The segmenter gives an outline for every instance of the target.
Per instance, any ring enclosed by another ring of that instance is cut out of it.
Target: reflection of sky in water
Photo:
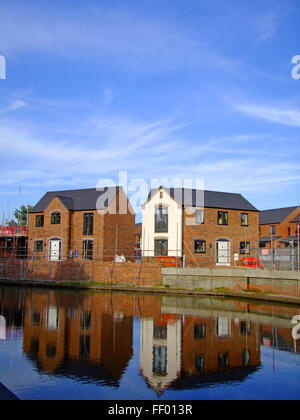
[[[293,353],[293,341],[289,339],[292,327],[288,328],[289,322],[286,316],[284,320],[285,327],[281,332],[287,333],[279,337],[279,348],[285,348],[286,352],[272,347],[272,327],[269,330],[264,317],[264,329],[270,332],[265,334],[260,328],[259,317],[256,313],[256,323],[251,323],[252,327],[259,326],[250,331],[260,331],[260,336],[257,342],[260,353],[261,366],[256,366],[243,377],[238,377],[243,369],[236,368],[224,373],[217,372],[209,373],[198,376],[198,383],[191,382],[191,378],[177,378],[167,386],[160,396],[151,386],[151,378],[147,377],[146,361],[142,358],[148,355],[152,356],[151,350],[142,354],[142,348],[145,343],[153,342],[149,339],[147,327],[155,324],[154,318],[140,318],[136,315],[132,319],[132,343],[133,353],[129,352],[128,362],[118,381],[118,387],[112,386],[105,379],[97,378],[97,383],[92,377],[66,376],[65,371],[58,369],[48,373],[45,369],[41,369],[41,364],[24,353],[23,346],[23,328],[6,328],[6,340],[0,340],[0,381],[21,399],[61,399],[144,400],[157,398],[171,400],[216,399],[300,399],[299,381],[300,377],[300,354]],[[240,325],[236,314],[231,316],[231,327],[229,331],[226,322],[226,310],[218,320],[210,318],[208,311],[205,319],[203,309],[199,317],[192,315],[196,323],[208,319],[206,330],[197,328],[195,333],[199,342],[198,346],[203,350],[207,342],[202,338],[213,332],[216,336],[219,333],[223,348],[228,338],[224,338],[224,334],[234,334],[234,328]],[[175,320],[171,318],[166,321],[168,326],[168,334],[173,331],[182,333],[178,342],[183,342],[180,355],[185,351],[184,340],[187,333],[185,327],[191,318],[186,315]],[[167,327],[157,329],[153,343],[164,343]],[[160,365],[148,360],[150,368],[165,369],[165,365]],[[227,381],[230,374],[236,375],[235,380]],[[160,357],[164,356],[164,351],[160,352],[156,349],[156,354]],[[171,348],[172,354],[179,349]],[[140,372],[143,363],[144,375]],[[261,345],[263,341],[271,347]],[[121,295],[117,296],[115,303],[119,300]],[[286,309],[282,307],[283,314]],[[154,382],[152,377],[152,386]]]

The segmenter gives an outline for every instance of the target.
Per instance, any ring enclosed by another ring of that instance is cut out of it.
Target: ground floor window
[[[156,239],[154,243],[154,250],[155,256],[162,255],[168,256],[168,240],[166,239]]]
[[[202,253],[206,253],[206,241],[204,240],[195,240],[194,243],[194,253],[200,254]]]
[[[244,242],[240,242],[240,254],[250,254],[250,242],[248,242],[242,241]]]
[[[39,240],[40,241],[35,241],[34,246],[34,251],[37,252],[42,252],[43,250],[43,241]]]
[[[83,240],[83,259],[90,260],[94,259],[93,258],[93,241],[89,240],[85,240],[84,242]]]

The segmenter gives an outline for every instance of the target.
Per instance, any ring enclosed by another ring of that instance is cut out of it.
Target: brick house
[[[215,265],[226,266],[239,264],[240,258],[245,256],[250,257],[257,253],[259,246],[259,211],[240,194],[177,188],[168,189],[162,187],[151,190],[146,202],[142,207],[143,218],[142,247],[144,257],[163,255],[180,258],[184,256],[186,265],[211,267]]]
[[[28,227],[28,257],[34,255],[36,259],[47,259],[55,261],[72,259],[77,260],[83,259],[88,260],[111,261],[115,255],[123,255],[128,259],[134,255],[134,238],[135,216],[125,193],[122,187],[108,187],[99,191],[92,189],[47,192],[33,208],[29,214]]]
[[[142,223],[139,223],[135,224],[135,247],[138,249],[140,249],[141,245],[142,229]]]
[[[295,206],[291,207],[266,210],[260,212],[260,247],[265,248],[270,248],[272,243],[272,248],[282,248],[290,246],[292,242],[297,245],[298,241],[297,237],[298,227],[300,224],[300,206]]]

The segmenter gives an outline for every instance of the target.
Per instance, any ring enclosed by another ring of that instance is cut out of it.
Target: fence
[[[269,248],[260,249],[260,254],[259,258],[261,262],[265,268],[281,270],[299,270],[299,250],[298,246],[293,248],[285,248],[267,249]]]
[[[99,256],[95,251],[87,252],[83,250],[78,253],[70,252],[59,252],[53,255],[49,253],[49,250],[37,251],[29,253],[26,247],[16,247],[12,246],[12,248],[0,247],[0,259],[6,260],[21,259],[27,260],[54,261],[68,261],[79,262],[83,260],[90,261],[115,262],[147,262],[158,263],[165,267],[169,266],[180,267],[210,267],[208,268],[222,266],[258,268],[263,268],[275,270],[299,270],[300,251],[298,247],[290,248],[254,248],[246,250],[232,247],[230,249],[218,251],[215,247],[210,247],[201,252],[194,252],[189,248],[185,248],[183,252],[180,250],[172,250],[156,255],[155,250],[144,250],[136,249],[134,254],[127,255],[123,255],[116,249],[107,250],[105,254]]]

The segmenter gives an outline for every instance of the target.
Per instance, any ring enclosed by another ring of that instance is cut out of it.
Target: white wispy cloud
[[[250,116],[281,124],[294,127],[300,127],[300,110],[296,109],[290,109],[271,107],[264,106],[258,105],[244,104],[236,105],[235,108],[240,111]]]

